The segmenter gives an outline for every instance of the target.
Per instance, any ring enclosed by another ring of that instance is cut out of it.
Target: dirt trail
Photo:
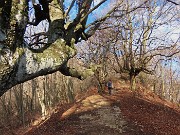
[[[89,97],[88,97],[79,104],[78,106],[74,107],[74,106],[68,110],[64,113],[63,114],[61,118],[68,117],[70,117],[66,120],[69,121],[62,126],[64,126],[68,125],[71,130],[70,132],[62,132],[63,135],[71,135],[69,134],[76,135],[109,135],[113,134],[114,135],[118,135],[123,133],[127,131],[124,130],[127,129],[127,123],[123,117],[123,116],[119,107],[115,105],[113,105],[111,101],[104,97],[100,95],[94,95]],[[73,116],[71,119],[71,116],[66,116],[68,115],[72,115],[73,112]],[[64,130],[63,128],[62,131]]]
[[[180,132],[180,111],[171,104],[149,94],[140,95],[137,97],[133,95],[134,94],[127,89],[122,87],[114,90],[112,95],[108,95],[107,93],[100,95],[95,90],[90,93],[80,100],[80,99],[69,108],[66,106],[53,115],[53,116],[42,124],[33,128],[33,129],[26,133],[25,135],[178,135]]]

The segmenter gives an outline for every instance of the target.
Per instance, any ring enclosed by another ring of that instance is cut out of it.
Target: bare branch
[[[64,18],[68,18],[67,17],[73,6],[76,0],[72,0],[72,1],[69,7],[64,16]]]
[[[180,5],[179,4],[171,0],[166,0],[166,1],[176,5]]]
[[[93,36],[93,34],[100,26],[107,18],[111,16],[111,13],[115,11],[115,10],[119,5],[123,3],[123,1],[121,1],[121,2],[116,5],[118,6],[116,6],[109,11],[105,16],[101,18],[86,26],[86,29],[90,28],[86,33],[89,38],[92,34]],[[139,6],[135,7],[129,11],[124,14],[120,15],[119,17],[121,18],[125,15],[130,13],[136,10],[149,1],[147,0],[145,1],[141,4]]]
[[[109,16],[110,18],[111,13],[117,8],[116,5],[113,9],[108,12],[105,16],[101,18],[86,26],[86,30],[87,29],[90,27],[91,27],[86,33],[87,36],[89,37],[93,35],[94,33],[100,26]]]
[[[100,6],[105,2],[108,0],[103,0],[96,5],[96,6],[89,10],[86,14],[80,21],[80,23],[85,20],[85,17],[86,19],[88,15]]]

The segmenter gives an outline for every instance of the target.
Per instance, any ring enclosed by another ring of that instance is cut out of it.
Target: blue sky
[[[110,2],[112,2],[112,0],[107,0],[106,2],[101,5],[101,6],[91,13],[89,17],[88,18],[88,23],[90,23],[101,17],[107,13],[109,8]],[[73,19],[74,19],[77,13],[77,8],[78,7],[74,6],[70,13],[70,18]],[[64,7],[69,7],[70,4],[72,0],[66,0],[64,4],[66,6]],[[101,0],[94,0],[94,4],[93,2],[92,7],[98,4]]]

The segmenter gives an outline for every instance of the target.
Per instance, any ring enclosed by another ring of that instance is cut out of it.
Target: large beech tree
[[[93,69],[79,70],[73,68],[67,67],[68,60],[76,55],[77,51],[74,45],[82,40],[86,40],[93,35],[106,18],[110,17],[111,13],[121,4],[124,4],[122,0],[117,0],[116,3],[104,16],[98,18],[92,22],[88,23],[88,17],[92,17],[91,13],[98,8],[104,3],[109,0],[40,0],[0,0],[0,97],[4,93],[10,88],[18,84],[34,78],[38,76],[44,75],[58,71],[65,75],[76,77],[82,79],[88,76],[93,74]],[[33,26],[39,28],[39,24],[44,20],[48,20],[49,24],[48,29],[46,32],[37,33],[33,35],[29,34],[33,42],[27,42],[25,34],[29,26]],[[124,13],[127,14],[140,7],[149,0],[143,0],[136,5],[129,11]],[[30,17],[33,13],[35,17],[33,21]],[[40,48],[33,48],[35,44]],[[33,12],[29,12],[33,9]],[[123,13],[121,16],[125,15]]]
[[[41,0],[37,1],[33,0],[1,0],[0,3],[0,97],[4,93],[10,88],[18,84],[34,78],[38,76],[44,75],[58,71],[65,75],[76,77],[82,79],[94,73],[91,69],[81,71],[68,67],[67,64],[68,60],[76,55],[76,50],[74,44],[82,40],[86,40],[93,35],[103,21],[110,16],[110,14],[116,9],[116,5],[106,14],[102,17],[89,24],[87,23],[88,17],[92,12],[98,8],[108,0],[102,0],[98,3],[91,0],[71,0],[67,8],[67,1],[63,0]],[[47,32],[40,33],[36,33],[36,35],[31,35],[34,39],[38,39],[32,44],[30,44],[26,41],[24,36],[27,28],[29,25],[33,25],[38,28],[41,21],[47,19],[49,22],[49,28]],[[29,13],[32,5],[34,10],[31,14],[34,13],[35,19],[33,20],[29,18],[30,14]],[[47,39],[45,41],[42,45],[40,38],[40,35]],[[39,48],[32,48],[33,44],[39,45]],[[72,18],[70,13],[76,12]],[[123,2],[121,0],[118,4],[117,5]]]

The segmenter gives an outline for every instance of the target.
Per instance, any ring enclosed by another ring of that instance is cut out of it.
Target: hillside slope
[[[73,104],[64,105],[60,106],[58,111],[52,115],[49,119],[40,124],[35,126],[23,135],[120,135],[118,134],[127,135],[179,135],[180,131],[180,111],[178,107],[169,102],[162,100],[153,94],[141,91],[138,96],[134,96],[132,92],[128,90],[127,86],[117,83],[115,83],[116,89],[114,89],[112,95],[109,95],[106,93],[99,95],[96,89],[92,89],[85,94],[81,94],[81,95],[77,97],[77,101]]]

